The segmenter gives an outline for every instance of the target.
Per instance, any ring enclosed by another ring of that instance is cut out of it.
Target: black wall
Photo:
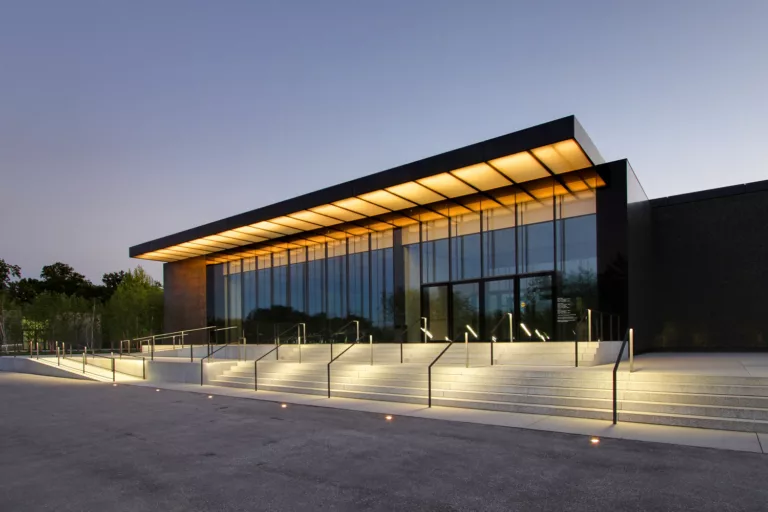
[[[651,201],[653,249],[652,341],[649,350],[747,350],[768,349],[768,181],[660,199]]]

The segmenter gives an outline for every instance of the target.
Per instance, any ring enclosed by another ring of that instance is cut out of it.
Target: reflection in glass
[[[547,341],[551,339],[553,332],[552,275],[529,277],[519,279],[520,286],[519,317],[516,321],[518,328],[518,338],[525,341]]]
[[[413,342],[421,341],[421,333],[419,329],[421,313],[421,290],[419,244],[417,243],[403,246],[405,280],[405,320],[407,328],[407,335],[404,341]]]
[[[448,288],[446,284],[441,286],[435,286],[425,287],[423,296],[424,302],[423,310],[425,315],[428,319],[428,329],[432,336],[432,341],[439,341],[444,340],[449,336],[448,313]]]
[[[449,280],[449,258],[448,219],[441,219],[439,220],[426,222],[422,224],[423,241],[422,243],[423,283],[446,282]]]
[[[485,320],[486,332],[484,339],[491,340],[495,337],[497,341],[512,341],[512,336],[514,329],[510,332],[510,326],[509,315],[512,314],[514,319],[515,300],[514,279],[489,281],[485,283]]]
[[[515,216],[514,209],[498,208],[484,212],[484,231],[483,235],[484,245],[484,275],[490,277],[495,276],[512,275],[516,273],[515,236]]]
[[[453,340],[464,340],[464,333],[469,332],[469,341],[478,341],[474,334],[480,335],[480,304],[479,283],[465,283],[453,285],[452,292],[453,334]]]

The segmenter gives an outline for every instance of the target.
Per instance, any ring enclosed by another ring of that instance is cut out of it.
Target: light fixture
[[[525,325],[526,324],[522,323],[520,325],[521,327],[526,333],[529,337],[532,335],[531,333]]]
[[[386,415],[385,418],[388,421],[390,421],[394,418],[390,415]]]
[[[208,399],[212,399],[214,397],[212,395],[208,395]]]
[[[593,445],[597,445],[600,443],[600,439],[597,437],[591,437],[590,439],[590,443]]]
[[[117,385],[118,384],[113,384],[113,387],[116,387]]]
[[[423,328],[420,328],[422,332],[424,332],[426,336],[430,339],[434,338],[433,337],[433,335],[426,329],[422,327]]]
[[[159,392],[160,390],[161,389],[156,389],[156,392]]]
[[[478,339],[478,335],[477,334],[472,328],[470,325],[465,325],[465,326],[472,335],[477,339]]]
[[[543,341],[547,341],[546,340],[542,334],[536,329],[534,331],[539,338]]]
[[[287,404],[283,403],[282,405],[281,403],[281,408],[287,408]]]
[[[498,339],[494,336],[491,337],[492,341],[492,342],[496,342],[497,340]]]

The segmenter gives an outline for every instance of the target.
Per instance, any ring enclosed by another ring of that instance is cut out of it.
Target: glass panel
[[[510,320],[510,314],[514,315],[515,298],[514,279],[490,281],[485,283],[485,320],[486,332],[484,339],[491,340],[495,337],[497,341],[513,341],[513,335],[514,329],[510,330],[511,325]]]
[[[290,251],[290,259],[291,263],[290,270],[290,289],[291,293],[290,297],[291,307],[296,311],[301,312],[305,312],[305,299],[306,293],[305,289],[306,277],[306,248],[296,249]]]
[[[435,286],[425,287],[423,296],[424,300],[423,312],[428,319],[428,330],[432,335],[432,341],[442,341],[448,338],[449,334],[448,329],[448,288],[446,284],[442,286]]]
[[[327,297],[328,311],[328,319],[344,319],[347,315],[346,286],[346,279],[347,275],[346,260],[347,256],[343,256],[328,257],[328,293]],[[334,244],[334,248],[337,253],[342,251],[342,247]],[[330,256],[332,245],[330,242],[328,246]],[[346,246],[344,243],[344,252]]]
[[[558,221],[557,231],[558,239],[558,264],[560,271],[560,289],[558,295],[559,300],[567,301],[567,307],[572,313],[568,315],[558,315],[558,339],[565,340],[572,339],[574,335],[573,331],[577,323],[576,319],[581,318],[587,309],[597,307],[597,264],[596,215],[585,215],[565,219]],[[580,332],[579,339],[584,339],[586,335]]]
[[[552,287],[552,279],[551,275],[520,278],[520,299],[519,306],[518,339],[525,341],[547,341],[551,338],[553,323]]]
[[[405,279],[405,320],[407,328],[407,335],[404,340],[411,342],[416,342],[421,340],[421,334],[419,329],[421,313],[421,290],[420,269],[419,248],[419,244],[408,245],[403,247]]]
[[[515,216],[514,209],[497,208],[483,212],[485,230],[483,234],[484,252],[484,275],[488,277],[516,274],[515,235]]]
[[[422,224],[422,232],[423,240],[422,244],[423,258],[422,262],[423,278],[423,283],[444,282],[449,281],[449,257],[448,253],[449,249],[448,236],[448,219],[441,219],[439,220],[426,222]]]
[[[459,216],[451,219],[452,228],[451,251],[451,280],[457,280],[472,279],[480,277],[481,272],[480,229],[480,215],[474,213]]]
[[[227,326],[242,326],[242,295],[240,265],[240,261],[236,262],[230,262],[229,274],[226,278],[227,316]],[[225,330],[225,336],[219,336],[216,341],[220,342],[235,339],[240,335],[240,329]]]
[[[288,284],[287,273],[288,255],[287,251],[273,254],[273,271],[272,275],[273,281],[273,289],[272,306],[287,306],[287,288]]]
[[[373,325],[377,330],[373,338],[383,341],[393,341],[394,334],[392,330],[394,326],[394,305],[393,256],[393,248],[373,251],[371,255],[371,319]]]
[[[479,288],[479,283],[464,283],[453,285],[452,303],[453,321],[453,338],[460,341],[464,340],[464,333],[469,332],[469,341],[477,341],[480,333],[480,306],[479,301],[480,297]]]
[[[369,256],[368,252],[349,254],[349,314],[358,318],[368,318],[369,314],[369,277],[368,260]]]
[[[324,299],[325,295],[325,244],[309,246],[308,281],[308,313],[311,315],[317,315],[323,313],[325,309]]]
[[[243,324],[244,334],[247,340],[252,343],[257,341],[257,335],[255,323],[257,307],[256,296],[256,271],[252,270],[242,273],[243,302]],[[251,269],[255,268],[255,261],[252,257],[249,261],[244,259],[244,262],[248,262],[243,266]]]
[[[518,205],[518,253],[519,259],[518,272],[522,274],[550,270],[554,269],[555,252],[554,239],[553,205],[549,200],[542,203],[531,202]]]

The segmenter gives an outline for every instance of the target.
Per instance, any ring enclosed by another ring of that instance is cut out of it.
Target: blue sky
[[[577,116],[606,159],[629,158],[650,198],[768,178],[762,150],[768,135],[768,30],[768,3],[763,0],[634,2],[410,1],[271,1],[133,0],[129,2],[0,0],[0,258],[21,265],[26,276],[35,276],[43,265],[64,260],[96,282],[104,272],[141,265],[160,279],[162,264],[128,259],[129,246],[316,189],[571,114]]]

